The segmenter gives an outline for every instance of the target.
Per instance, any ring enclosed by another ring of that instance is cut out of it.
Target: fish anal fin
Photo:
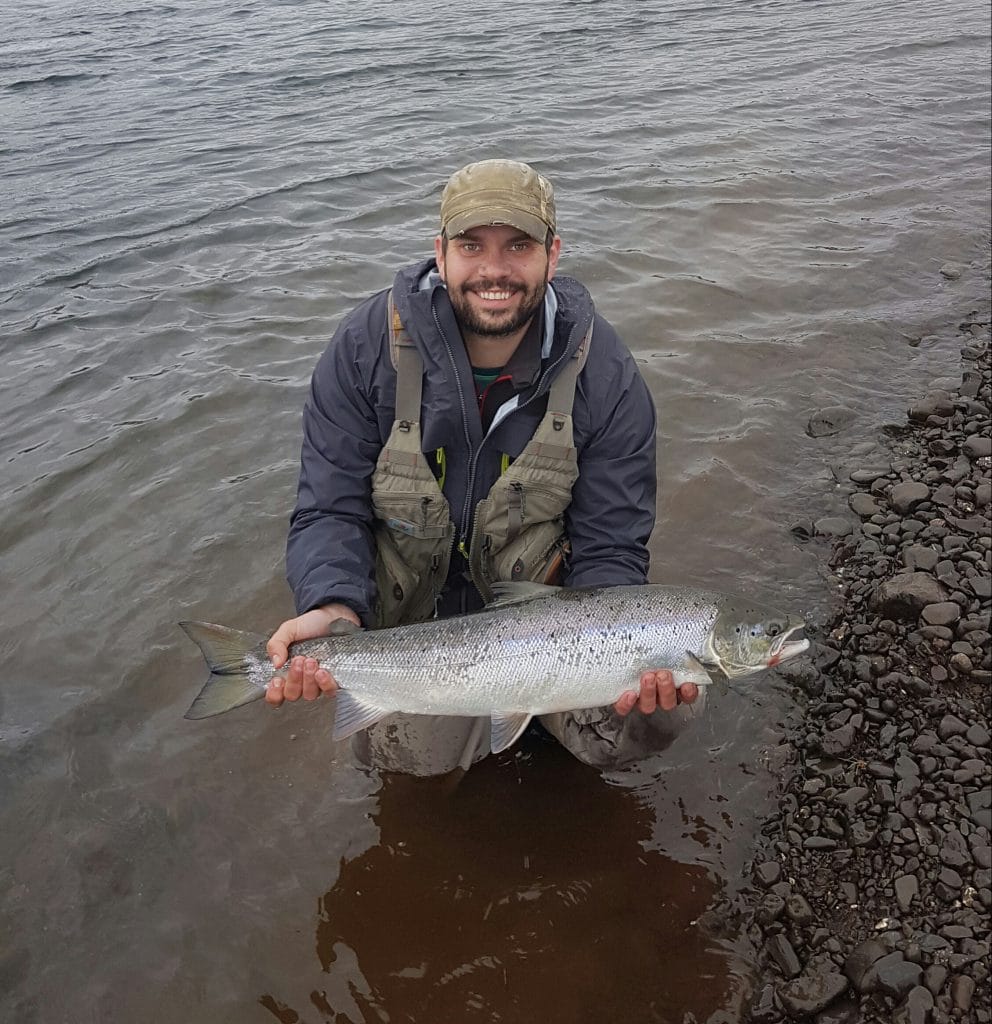
[[[510,747],[520,736],[531,722],[532,714],[528,712],[521,713],[491,714],[491,749],[493,753],[498,753]]]
[[[337,741],[348,737],[361,730],[369,727],[388,715],[390,711],[381,708],[359,698],[349,691],[338,688],[335,699],[335,716],[333,730],[333,739]]]

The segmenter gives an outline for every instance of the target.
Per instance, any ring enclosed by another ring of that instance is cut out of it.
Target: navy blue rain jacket
[[[552,285],[559,302],[552,351],[532,392],[521,396],[520,405],[484,437],[469,362],[445,287],[418,290],[418,284],[434,263],[429,261],[399,272],[392,289],[404,326],[421,353],[425,369],[421,425],[424,453],[446,449],[445,492],[456,528],[455,542],[468,538],[472,511],[498,478],[502,454],[515,458],[528,443],[546,410],[548,384],[569,353],[576,349],[595,315],[594,335],[588,360],[578,379],[573,414],[579,473],[565,524],[573,551],[564,584],[571,587],[645,583],[648,566],[647,542],[654,524],[656,488],[655,446],[656,420],[652,399],[631,355],[610,325],[596,313],[589,292],[576,280],[556,276]],[[368,626],[376,596],[374,543],[371,527],[371,475],[394,420],[396,374],[390,358],[387,318],[387,290],[368,299],[343,320],[316,367],[303,415],[303,438],[298,495],[287,542],[287,573],[299,613],[334,601],[350,606]],[[476,463],[472,494],[468,494],[473,455]]]

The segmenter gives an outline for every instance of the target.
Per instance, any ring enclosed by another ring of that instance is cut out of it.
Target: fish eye
[[[767,630],[767,635],[770,637],[774,637],[780,634],[782,630],[780,625],[774,623],[770,624]]]

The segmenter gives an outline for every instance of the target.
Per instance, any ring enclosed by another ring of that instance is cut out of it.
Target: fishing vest
[[[421,448],[422,358],[405,329],[390,293],[388,305],[390,351],[397,378],[394,422],[372,476],[373,533],[376,544],[377,626],[392,626],[425,620],[433,616],[449,569],[456,529],[447,500]],[[511,464],[504,455],[504,471],[475,509],[471,532],[465,550],[472,581],[486,601],[492,600],[492,584],[502,581],[558,582],[569,547],[563,520],[578,473],[572,418],[577,377],[587,359],[593,324],[550,387],[546,412],[527,446]]]

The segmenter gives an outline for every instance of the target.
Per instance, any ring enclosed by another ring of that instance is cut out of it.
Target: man
[[[551,183],[525,163],[490,159],[463,168],[450,177],[441,200],[441,232],[435,241],[435,259],[397,273],[392,290],[375,295],[345,318],[315,369],[306,406],[298,498],[287,545],[288,576],[300,615],[282,624],[267,645],[276,669],[286,662],[290,643],[324,635],[337,617],[370,628],[477,610],[491,596],[496,581],[533,580],[574,587],[645,583],[648,565],[647,543],[655,518],[655,415],[652,400],[630,354],[577,280],[555,277],[561,247]],[[367,731],[363,752],[371,763],[425,775],[468,764],[489,752],[481,720],[396,715]],[[543,717],[542,723],[581,759],[604,764],[622,734],[623,718],[636,707],[645,715],[697,699],[694,685],[677,688],[669,671],[650,671],[613,708]],[[296,657],[285,682],[274,677],[266,698],[270,704],[334,693],[335,681],[312,660]]]

